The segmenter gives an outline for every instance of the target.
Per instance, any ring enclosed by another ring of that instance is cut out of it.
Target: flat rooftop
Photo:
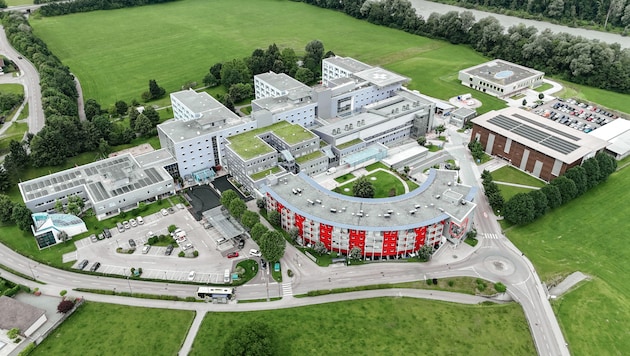
[[[243,159],[248,160],[257,156],[273,152],[276,150],[257,136],[266,133],[271,132],[289,144],[292,145],[315,138],[317,136],[298,124],[292,124],[286,121],[282,121],[275,124],[243,133],[238,135],[231,136],[226,139],[230,142],[229,147]]]
[[[227,129],[230,127],[241,125],[246,123],[255,122],[250,116],[242,117],[237,116],[227,109],[232,115],[224,117],[226,120],[224,124],[212,126],[210,125],[205,125],[203,121],[199,120],[195,120],[181,121],[172,119],[157,126],[175,143],[180,142]]]
[[[498,111],[491,111],[473,119],[473,123],[513,140],[551,157],[570,164],[593,152],[598,151],[607,146],[608,142],[558,123],[544,118],[540,116],[518,108],[506,108]]]
[[[177,163],[176,160],[166,148],[161,148],[161,149],[153,151],[140,155],[134,156],[135,159],[141,167],[149,167],[157,165],[165,166]]]
[[[366,81],[370,82],[378,87],[383,87],[391,85],[397,83],[405,83],[411,80],[408,78],[382,68],[374,67],[369,69],[353,74],[354,76]]]
[[[347,71],[353,73],[359,72],[373,67],[369,65],[349,57],[344,57],[336,56],[334,57],[326,58],[322,61],[330,63]]]
[[[193,90],[185,90],[169,94],[178,100],[190,110],[196,113],[202,113],[210,111],[217,109],[224,108],[224,106],[206,92],[197,92]]]
[[[102,160],[30,180],[18,184],[25,202],[55,193],[59,193],[79,186],[84,185],[93,202],[98,202],[161,182],[172,181],[172,177],[161,167],[141,167],[130,153]]]
[[[269,72],[256,75],[255,77],[267,83],[271,86],[281,91],[287,91],[294,90],[300,88],[311,88],[306,85],[284,73]]]
[[[476,193],[476,188],[457,184],[456,173],[452,171],[432,169],[426,181],[418,188],[404,195],[389,198],[369,199],[345,196],[328,190],[303,173],[297,175],[289,174],[279,177],[277,185],[262,187],[263,192],[268,192],[278,201],[286,206],[290,206],[293,211],[312,220],[318,220],[328,224],[346,228],[373,231],[408,229],[435,223],[450,217],[462,221],[476,206],[469,201]],[[302,191],[298,195],[292,192],[298,188]]]
[[[296,109],[297,108],[316,104],[310,99],[310,97],[312,91],[309,87],[307,92],[305,89],[300,89],[282,96],[262,98],[253,100],[252,103],[262,109],[268,110],[270,112],[275,114]],[[298,101],[302,98],[309,98],[306,100]]]
[[[499,59],[495,59],[495,60],[462,70],[462,72],[478,77],[490,82],[502,85],[507,85],[532,77],[536,77],[544,74],[543,72]]]

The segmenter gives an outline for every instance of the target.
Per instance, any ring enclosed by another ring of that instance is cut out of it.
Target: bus
[[[204,298],[208,297],[213,299],[217,299],[224,298],[230,300],[235,296],[235,288],[211,287],[199,287],[196,295],[200,298]]]

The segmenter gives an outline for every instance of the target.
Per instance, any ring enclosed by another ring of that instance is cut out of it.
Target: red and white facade
[[[364,257],[380,257],[399,256],[404,257],[416,252],[424,245],[437,246],[446,239],[457,242],[470,230],[476,205],[471,202],[477,189],[454,184],[455,178],[453,171],[442,171],[432,170],[427,180],[418,189],[401,196],[379,199],[367,199],[345,196],[325,189],[305,175],[289,175],[279,178],[278,185],[262,187],[268,211],[276,210],[280,213],[282,227],[287,231],[295,227],[299,232],[299,236],[304,244],[313,244],[321,241],[328,250],[346,254],[354,247],[360,248]]]

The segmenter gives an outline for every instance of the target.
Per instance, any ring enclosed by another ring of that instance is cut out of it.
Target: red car
[[[233,253],[229,253],[227,256],[227,258],[234,258],[239,256],[239,253],[237,252],[231,252]]]

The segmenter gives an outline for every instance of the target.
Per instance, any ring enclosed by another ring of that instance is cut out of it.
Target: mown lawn
[[[230,331],[257,320],[268,324],[270,333],[276,334],[276,355],[328,355],[332,353],[343,355],[414,355],[418,354],[447,355],[502,355],[533,355],[535,351],[523,313],[519,305],[515,304],[482,306],[472,306],[407,298],[379,298],[334,303],[297,308],[243,313],[210,313],[206,315],[193,345],[190,355],[220,355],[224,344],[229,342]]]
[[[32,354],[37,355],[176,355],[179,350],[192,323],[195,313],[191,311],[185,311],[135,307],[91,302],[87,302],[40,344]]]
[[[9,153],[9,146],[11,141],[14,140],[18,142],[22,140],[25,134],[28,129],[28,123],[13,122],[9,128],[0,136],[0,155]],[[9,125],[9,123],[5,123],[4,125]]]
[[[542,279],[547,281],[578,271],[590,275],[594,279],[553,303],[561,325],[572,353],[576,355],[621,355],[630,350],[627,322],[630,318],[630,282],[626,272],[630,270],[630,248],[626,247],[629,228],[630,206],[626,200],[630,170],[626,168],[612,175],[607,182],[588,192],[583,196],[547,214],[542,218],[526,226],[510,228],[506,233],[509,238],[531,259]]]
[[[3,93],[7,93],[22,94],[24,93],[24,89],[22,85],[20,84],[0,84],[0,92]]]
[[[374,185],[374,198],[383,198],[405,194],[405,186],[396,175],[393,174],[386,171],[377,171],[366,176],[369,181]],[[352,196],[352,187],[356,181],[352,181],[334,189],[335,192],[346,195]],[[345,191],[346,187],[350,190]]]
[[[467,47],[453,45],[370,24],[339,13],[296,2],[268,0],[242,0],[236,8],[231,0],[186,0],[165,4],[109,11],[102,11],[31,20],[35,33],[43,39],[51,49],[80,78],[86,98],[95,98],[106,107],[117,100],[139,99],[142,92],[148,89],[148,79],[154,79],[169,92],[179,90],[184,83],[194,81],[199,82],[214,63],[250,55],[254,49],[264,47],[275,42],[280,48],[293,47],[300,54],[308,42],[314,39],[322,40],[327,50],[399,72],[411,78],[410,88],[442,98],[447,98],[470,91],[456,80],[458,70],[487,60]],[[485,104],[481,111],[505,106],[502,102],[485,94],[475,93]],[[208,14],[219,14],[212,21],[208,21]],[[268,14],[274,14],[274,21],[268,21]]]
[[[527,188],[517,187],[501,184],[497,184],[498,187],[503,197],[504,201],[508,201],[510,198],[519,193],[527,193],[531,191],[532,189]]]
[[[542,187],[546,184],[544,182],[521,171],[512,166],[505,166],[491,172],[494,181],[505,182],[524,185],[529,186],[538,187]]]

